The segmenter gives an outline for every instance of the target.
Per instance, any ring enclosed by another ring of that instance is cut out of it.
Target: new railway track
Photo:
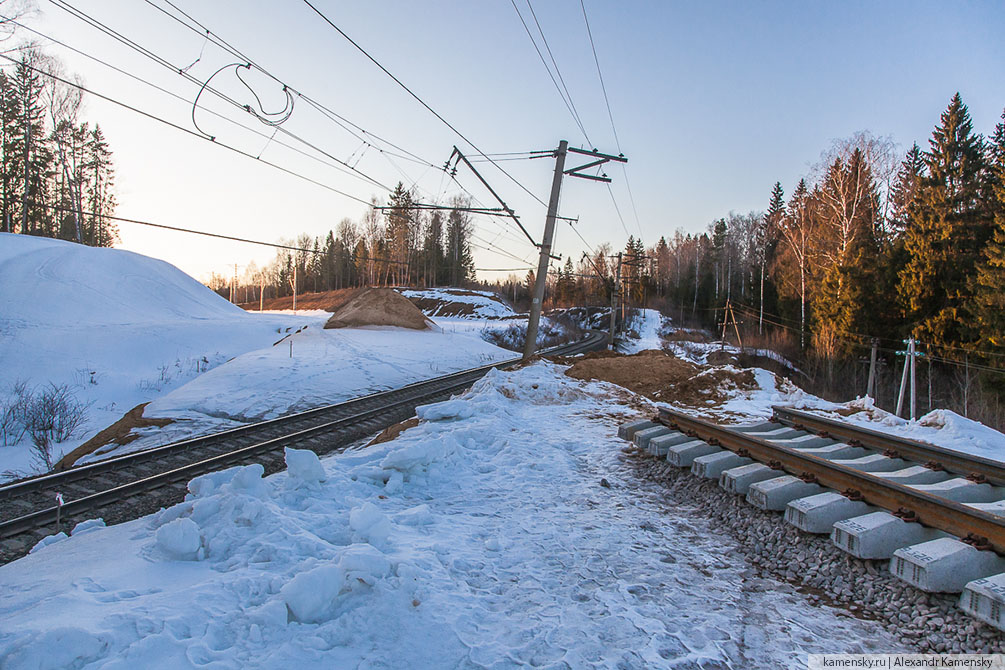
[[[722,426],[664,407],[652,420],[623,426],[621,433],[642,449],[700,477],[714,480],[727,492],[743,496],[756,508],[784,513],[784,521],[810,534],[827,535],[839,549],[865,561],[886,561],[885,568],[906,583],[929,593],[962,593],[959,604],[966,612],[1003,631],[1005,626],[1005,466],[996,461],[876,431],[852,423],[786,407],[775,407],[771,421],[747,426]]]
[[[515,358],[375,393],[367,396],[213,434],[188,439],[0,486],[0,563],[22,556],[41,538],[59,530],[68,531],[85,519],[101,516],[109,524],[136,518],[183,499],[188,481],[197,475],[251,462],[261,463],[269,474],[284,469],[283,447],[310,449],[320,454],[338,451],[367,436],[414,415],[416,406],[445,399],[463,390],[495,368],[506,369],[521,363]],[[591,330],[583,340],[542,350],[541,355],[573,355],[605,346],[607,333]],[[57,493],[64,502],[57,506]]]

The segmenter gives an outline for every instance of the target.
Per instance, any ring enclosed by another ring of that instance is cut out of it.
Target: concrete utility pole
[[[572,176],[595,181],[608,182],[612,181],[605,175],[588,175],[581,171],[600,166],[610,161],[627,163],[627,159],[622,155],[615,156],[600,153],[595,149],[590,151],[568,147],[568,141],[561,140],[558,148],[555,152],[556,164],[543,239],[540,245],[540,257],[533,293],[526,340],[523,355],[524,360],[530,358],[536,352],[536,341],[542,308],[549,261],[554,258],[551,254],[554,234],[555,221],[558,217],[558,208],[562,179],[565,174]],[[564,169],[567,153],[574,153],[594,158],[591,162],[569,169]]]
[[[538,332],[548,268],[551,257],[551,250],[568,145],[567,140],[561,140],[556,155],[556,163],[545,225],[544,235],[540,250],[539,264],[533,293],[523,357],[527,359],[534,355],[536,348],[536,341]]]
[[[876,374],[877,356],[878,338],[871,338],[871,354],[868,380],[867,384],[866,395],[876,400],[876,393],[875,389],[876,383]]]

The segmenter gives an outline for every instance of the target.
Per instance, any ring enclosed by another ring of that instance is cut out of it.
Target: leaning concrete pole
[[[530,311],[526,340],[523,355],[524,360],[533,356],[536,350],[536,343],[551,252],[561,187],[568,146],[567,140],[561,140],[556,155],[556,163],[542,244],[540,246],[540,256]]]

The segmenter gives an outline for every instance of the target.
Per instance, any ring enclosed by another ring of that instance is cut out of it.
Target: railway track
[[[400,388],[368,395],[356,399],[200,437],[193,438],[9,484],[0,488],[0,561],[6,562],[24,554],[41,538],[60,529],[68,531],[80,521],[101,515],[109,524],[136,518],[183,499],[188,481],[196,476],[222,468],[253,462],[264,464],[267,474],[284,469],[283,446],[310,449],[322,454],[343,449],[356,441],[414,415],[416,406],[442,400],[470,386],[493,368],[507,369],[521,362],[516,358],[411,384]],[[607,338],[604,331],[589,331],[586,339],[540,351],[542,355],[574,355],[603,346]],[[57,493],[62,497],[63,505],[56,507]]]
[[[717,481],[720,487],[760,509],[784,513],[784,521],[809,534],[828,535],[836,547],[864,561],[883,561],[893,575],[919,589],[930,593],[961,593],[959,606],[972,616],[1005,631],[1005,480],[1005,467],[994,461],[910,440],[790,408],[776,407],[771,421],[749,426],[721,426],[665,408],[652,420],[623,426],[620,433],[650,454],[665,459],[670,465],[689,469],[694,475]]]

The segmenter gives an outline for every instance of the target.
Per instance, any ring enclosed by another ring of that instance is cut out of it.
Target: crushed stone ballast
[[[1005,488],[997,485],[1003,481],[1003,468],[992,461],[874,431],[789,408],[777,407],[771,421],[746,426],[724,427],[664,408],[654,419],[622,425],[618,435],[674,467],[688,469],[696,476],[717,481],[720,487],[762,510],[782,512],[787,523],[806,533],[828,535],[836,547],[860,560],[886,560],[892,575],[927,593],[961,593],[958,604],[966,613],[1002,631],[1005,625],[1005,515]]]
[[[100,514],[109,522],[127,521],[184,498],[187,481],[201,474],[253,461],[263,463],[269,473],[283,469],[283,446],[314,450],[320,454],[340,449],[413,415],[417,406],[442,400],[469,387],[493,368],[507,369],[522,362],[516,358],[372,394],[356,399],[197,438],[193,438],[25,480],[0,487],[0,563],[22,556],[43,537]],[[585,339],[539,351],[541,355],[573,355],[606,345],[606,332],[589,330]],[[57,505],[57,493],[62,503]]]

